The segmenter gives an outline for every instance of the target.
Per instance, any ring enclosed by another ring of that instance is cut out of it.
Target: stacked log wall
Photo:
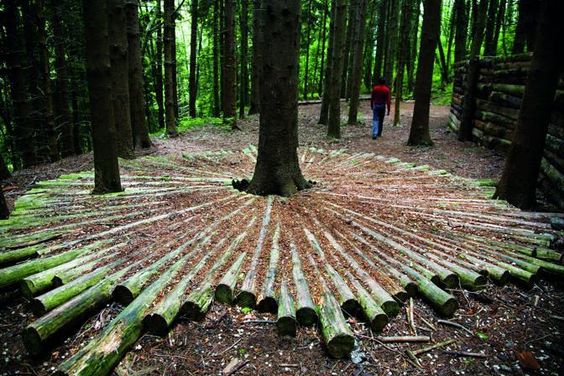
[[[480,62],[480,72],[477,84],[476,109],[473,118],[473,135],[474,141],[488,148],[494,149],[504,154],[508,152],[510,147],[514,129],[517,122],[532,55],[528,54],[500,57],[481,57]],[[549,126],[539,180],[539,188],[551,202],[563,210],[564,208],[564,76],[560,76]],[[454,64],[453,92],[448,126],[457,133],[462,113],[462,106],[466,84],[468,60]]]

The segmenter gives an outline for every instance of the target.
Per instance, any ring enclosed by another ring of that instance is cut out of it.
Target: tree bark
[[[348,124],[355,124],[359,121],[357,120],[362,71],[362,65],[363,59],[365,27],[366,4],[366,0],[359,0],[358,8],[356,14],[356,20],[354,21],[356,25],[354,32],[354,44],[352,70],[352,75],[350,79],[350,96],[349,105]]]
[[[198,35],[197,31],[198,27],[198,0],[191,0],[191,28],[190,51],[189,81],[189,111],[190,117],[195,118],[196,116],[196,108],[197,86],[196,74],[197,66],[197,52]]]
[[[375,62],[373,77],[373,83],[377,81],[383,75],[383,71],[385,51],[384,47],[387,34],[386,24],[387,12],[387,4],[388,0],[381,0],[379,4],[378,12],[377,35],[376,41]]]
[[[213,50],[213,117],[220,117],[220,93],[219,60],[220,60],[219,51],[220,41],[218,25],[220,16],[220,7],[219,0],[214,0],[213,5]]]
[[[329,13],[329,1],[325,0],[323,4],[323,8],[322,25],[320,32],[321,40],[320,38],[321,47],[320,51],[321,59],[319,72],[318,87],[318,95],[321,96],[323,92],[324,77],[325,71],[325,56],[326,58],[325,49],[327,37],[327,20]]]
[[[94,153],[95,184],[94,193],[118,192],[122,190],[121,186],[117,154],[116,139],[116,131],[114,126],[112,100],[111,72],[108,33],[108,17],[107,0],[83,0],[86,43],[85,45],[91,116],[91,124]]]
[[[51,14],[51,21],[55,54],[55,68],[56,74],[54,104],[55,127],[60,130],[61,144],[60,151],[63,158],[76,154],[75,153],[73,135],[73,124],[69,104],[69,99],[67,82],[68,80],[66,59],[65,52],[65,42],[63,26],[63,11],[61,1],[54,0],[50,0]]]
[[[323,81],[323,90],[321,107],[320,112],[320,117],[318,123],[324,125],[328,124],[329,112],[330,90],[332,73],[333,65],[333,58],[334,40],[335,28],[336,0],[332,0],[329,33],[329,38],[327,52],[327,60],[325,71],[325,77]]]
[[[402,6],[402,14],[400,28],[400,43],[398,47],[398,65],[396,82],[395,93],[394,119],[393,123],[396,127],[400,122],[400,106],[402,98],[404,73],[409,46],[409,33],[410,23],[412,16],[411,9],[412,11],[412,0],[405,0]]]
[[[484,56],[495,56],[497,49],[497,40],[495,36],[499,6],[499,0],[489,0],[489,8],[487,16],[486,25],[484,45]]]
[[[165,115],[163,92],[163,44],[162,25],[163,19],[162,15],[161,0],[156,0],[155,8],[156,30],[156,59],[155,63],[156,67],[155,82],[155,97],[157,104],[159,130],[165,128]]]
[[[149,136],[145,114],[144,82],[142,57],[140,38],[138,9],[139,5],[138,0],[126,0],[126,13],[127,35],[129,62],[129,83],[130,115],[133,141],[135,148],[149,148],[152,144]]]
[[[298,91],[300,0],[263,0],[264,12],[263,25],[268,25],[261,32],[268,43],[263,43],[263,62],[260,93],[261,107],[259,142],[257,162],[252,180],[248,188],[248,192],[263,195],[273,194],[289,196],[307,187],[308,183],[302,175],[299,165],[297,150],[298,145],[298,109],[297,105]]]
[[[495,193],[494,197],[506,200],[510,203],[523,209],[532,209],[536,203],[536,186],[541,164],[547,131],[552,111],[559,73],[561,73],[564,60],[561,47],[561,36],[564,31],[561,16],[564,12],[564,4],[558,0],[546,0],[542,4],[536,43],[518,121],[515,130],[510,151],[507,157],[502,176]]]
[[[0,180],[2,180],[7,179],[11,177],[11,174],[2,155],[0,155]]]
[[[311,14],[312,2],[313,1],[309,0],[307,7],[307,14],[305,20],[307,30],[306,33],[305,48],[306,46],[306,57],[304,73],[303,99],[306,100],[308,99],[309,72],[310,49],[311,24]]]
[[[415,81],[414,77],[415,75],[416,58],[417,52],[419,28],[420,8],[420,0],[414,0],[413,5],[412,12],[413,16],[410,30],[409,52],[406,64],[407,72],[407,88],[409,92],[413,93],[414,89]]]
[[[165,76],[165,110],[166,130],[168,137],[177,137],[178,135],[176,120],[176,113],[175,106],[177,102],[175,99],[175,94],[176,92],[174,88],[176,79],[174,79],[176,60],[174,45],[175,35],[175,27],[174,0],[164,0],[164,54]]]
[[[353,45],[353,34],[356,27],[356,15],[358,7],[359,0],[348,0],[348,15],[346,21],[346,34],[344,43],[343,58],[343,62],[342,75],[340,87],[340,98],[347,98],[347,77],[350,67],[352,63],[350,62],[352,53]]]
[[[230,123],[232,129],[237,129],[237,111],[236,113],[237,103],[236,60],[235,51],[235,22],[234,17],[235,7],[234,0],[224,0],[224,15],[223,46],[223,62],[222,66],[223,72],[222,79],[223,77],[223,113],[224,119]]]
[[[373,55],[375,39],[376,15],[376,2],[368,2],[367,7],[367,13],[366,17],[369,21],[367,25],[365,32],[367,35],[366,40],[364,43],[363,74],[363,83],[366,89],[369,90],[372,88],[373,60]]]
[[[347,5],[345,0],[336,0],[335,24],[334,37],[334,43],[332,53],[332,58],[331,83],[329,89],[329,115],[327,137],[339,139],[340,135],[340,94],[343,65],[344,56],[343,56],[345,33],[345,26]]]
[[[479,6],[476,17],[477,21],[475,28],[475,34],[472,40],[472,44],[470,52],[463,106],[463,111],[459,128],[458,137],[459,141],[468,141],[472,139],[473,117],[476,103],[475,100],[478,78],[479,78],[479,56],[484,34],[484,26],[487,10],[488,0],[481,0]]]
[[[248,0],[241,0],[240,30],[240,37],[241,35],[240,46],[241,59],[240,68],[240,89],[239,112],[239,118],[245,118],[245,107],[248,102],[249,81],[248,76]]]
[[[420,145],[431,146],[433,143],[430,137],[429,130],[429,115],[431,95],[433,67],[434,63],[435,51],[440,30],[440,18],[441,0],[424,0],[424,15],[417,73],[415,88],[415,96],[416,98],[408,143],[408,145]]]
[[[397,57],[396,49],[398,45],[397,40],[398,42],[399,8],[399,1],[391,1],[389,10],[387,28],[389,30],[389,34],[387,40],[387,49],[385,62],[384,67],[384,76],[389,84],[392,86],[394,77],[393,75],[396,62],[396,55]]]
[[[130,159],[134,157],[133,144],[133,137],[131,123],[130,101],[129,94],[129,65],[127,33],[125,9],[125,0],[109,0],[109,32],[111,73],[112,81],[112,92],[114,120],[114,124],[117,134],[117,144],[118,156],[123,158]]]
[[[8,219],[10,213],[7,204],[1,185],[0,186],[0,219]]]

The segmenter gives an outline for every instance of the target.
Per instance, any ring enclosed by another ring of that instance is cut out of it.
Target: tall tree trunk
[[[356,124],[358,121],[358,110],[360,91],[364,45],[366,7],[366,0],[359,0],[358,8],[356,14],[354,37],[354,44],[352,70],[352,74],[350,84],[350,95],[348,121],[349,124]]]
[[[552,111],[559,73],[561,73],[564,62],[561,45],[561,37],[564,29],[561,17],[564,12],[564,3],[559,0],[547,0],[542,2],[536,43],[522,103],[510,150],[506,160],[502,176],[495,193],[496,198],[505,199],[510,203],[523,209],[533,209],[536,203],[536,186],[545,144],[545,140]]]
[[[190,51],[189,81],[189,111],[190,117],[195,118],[196,115],[197,82],[196,77],[197,64],[196,66],[198,49],[197,47],[198,39],[197,29],[198,31],[198,0],[192,0],[191,5],[191,28]]]
[[[501,31],[502,24],[504,23],[506,7],[506,0],[500,0],[499,6],[498,13],[496,17],[496,23],[492,42],[492,46],[491,55],[497,55],[498,44]]]
[[[300,171],[297,151],[298,143],[298,109],[297,104],[298,92],[300,0],[263,0],[265,24],[269,26],[263,29],[264,39],[270,43],[263,43],[263,68],[260,82],[261,108],[259,141],[257,161],[253,177],[248,188],[248,192],[262,195],[273,194],[289,196],[309,185]]]
[[[376,8],[376,2],[369,1],[367,5],[367,17],[366,17],[369,21],[365,32],[367,36],[364,44],[363,73],[363,82],[365,89],[370,90],[372,87],[373,61],[373,50],[374,52],[376,18],[375,14]]]
[[[479,55],[484,35],[484,26],[487,10],[488,0],[480,0],[480,3],[477,16],[478,21],[475,28],[475,35],[473,36],[469,59],[465,90],[463,102],[463,107],[458,135],[459,141],[472,141],[473,120],[475,109],[475,99],[479,74]]]
[[[50,0],[51,14],[51,22],[55,52],[55,68],[56,74],[54,102],[55,127],[60,130],[61,137],[60,148],[61,156],[64,158],[75,154],[73,137],[73,125],[69,106],[68,83],[68,78],[65,51],[65,40],[63,26],[63,10],[61,2],[57,0]]]
[[[333,75],[332,71],[333,69],[333,55],[334,45],[336,8],[337,0],[332,0],[329,33],[329,38],[326,56],[327,56],[323,88],[323,93],[318,124],[322,124],[324,125],[328,124],[329,114],[329,109],[331,80]]]
[[[429,115],[431,96],[432,80],[435,51],[440,30],[440,21],[441,0],[424,0],[424,14],[420,50],[415,89],[415,95],[416,99],[414,107],[408,145],[424,145],[429,146],[433,144],[429,131]]]
[[[4,14],[5,18],[4,23],[6,31],[6,57],[14,117],[14,143],[16,148],[16,152],[21,160],[21,167],[26,168],[36,164],[36,158],[33,140],[33,123],[31,120],[31,105],[29,101],[29,94],[27,90],[27,77],[26,70],[28,65],[26,61],[25,46],[21,31],[18,27],[18,10],[15,1],[10,1],[6,3]],[[14,161],[16,165],[20,165],[19,161]]]
[[[175,14],[174,0],[164,0],[164,43],[165,89],[165,110],[166,130],[168,137],[177,137],[178,135],[176,120],[177,119],[175,106],[177,102],[175,99],[175,94],[176,92],[174,87],[176,81],[174,77],[175,73],[176,59],[174,46],[175,34]]]
[[[223,111],[224,119],[229,121],[232,129],[238,129],[236,116],[237,100],[236,64],[235,47],[235,25],[234,15],[235,9],[234,0],[224,0],[224,19],[223,42],[224,46],[223,51],[223,86]]]
[[[220,102],[220,90],[219,63],[219,58],[220,60],[219,51],[220,41],[218,25],[220,16],[220,7],[219,0],[214,0],[213,3],[213,48],[213,117],[219,117],[221,109]]]
[[[251,115],[255,114],[259,112],[260,96],[260,83],[261,55],[262,51],[260,46],[261,38],[260,30],[261,32],[260,24],[261,0],[253,0],[253,20],[252,41],[253,45],[252,54],[252,68],[250,106],[248,114]]]
[[[303,99],[306,100],[308,99],[309,71],[310,49],[311,24],[311,11],[312,1],[310,0],[308,2],[307,11],[305,19],[306,27],[306,39],[305,43],[306,49],[306,57],[304,73]]]
[[[128,44],[129,66],[129,91],[131,118],[131,125],[133,136],[134,146],[137,148],[149,148],[152,144],[149,136],[145,112],[143,65],[142,61],[143,57],[141,51],[139,17],[138,11],[139,5],[138,0],[126,0],[126,7],[127,37]]]
[[[407,73],[407,87],[408,91],[412,93],[414,92],[415,78],[415,72],[417,51],[419,30],[420,6],[421,0],[414,0],[412,6],[413,6],[412,11],[413,16],[410,31],[409,51],[406,63]]]
[[[318,95],[321,96],[323,92],[324,79],[325,69],[325,55],[326,57],[325,49],[327,37],[327,20],[329,12],[329,0],[324,0],[323,7],[322,26],[320,31],[321,37],[320,41],[321,45],[320,51],[321,59],[320,67],[319,72],[318,86],[317,91],[318,89]]]
[[[2,180],[7,179],[11,177],[11,174],[5,161],[2,155],[0,155],[0,180]]]
[[[155,82],[155,97],[157,104],[159,130],[165,127],[165,114],[163,93],[164,89],[163,84],[163,45],[162,24],[163,20],[161,6],[161,0],[156,0],[155,8],[156,28],[156,56],[155,63],[156,67]]]
[[[130,159],[134,157],[134,149],[131,119],[129,89],[130,85],[129,80],[129,68],[128,45],[125,8],[125,0],[109,0],[109,35],[112,89],[114,124],[117,134],[117,144],[118,156]]]
[[[449,81],[449,77],[448,64],[442,43],[441,39],[439,34],[437,41],[437,46],[441,76],[441,89],[444,90]]]
[[[240,32],[241,39],[240,44],[241,61],[240,66],[240,91],[239,114],[240,119],[245,117],[245,107],[248,102],[248,94],[249,88],[248,81],[248,0],[241,0]]]
[[[412,0],[404,0],[402,7],[402,12],[400,28],[400,36],[398,49],[398,65],[396,82],[395,93],[394,119],[393,122],[394,126],[400,125],[400,107],[402,99],[403,89],[404,74],[409,46],[409,33],[410,23],[412,16]]]
[[[526,28],[526,21],[527,15],[525,14],[528,10],[527,8],[528,0],[518,0],[518,12],[517,23],[514,34],[514,39],[512,49],[512,54],[519,54],[524,52],[527,39]]]
[[[73,87],[71,94],[71,101],[73,132],[73,141],[75,154],[78,155],[82,154],[83,151],[81,142],[82,138],[81,137],[80,120],[78,104],[77,92],[74,85],[73,86],[71,81],[71,87]]]
[[[47,36],[44,0],[36,0],[35,4],[37,20],[37,39],[39,51],[39,58],[38,60],[40,72],[40,79],[39,86],[41,94],[41,101],[43,116],[43,124],[45,140],[47,144],[48,157],[50,162],[58,161],[60,158],[58,147],[57,136],[55,132],[55,121],[53,109],[53,98],[50,69],[49,54],[47,43]]]
[[[343,58],[342,79],[341,77],[340,96],[342,98],[347,98],[347,76],[349,71],[350,63],[350,59],[352,54],[353,42],[353,35],[356,25],[355,26],[356,17],[355,15],[357,12],[359,0],[349,0],[348,15],[346,21],[346,34],[344,43]]]
[[[456,26],[455,47],[454,58],[455,62],[462,61],[466,56],[466,46],[468,23],[468,13],[465,0],[455,0],[455,4],[454,4],[456,16]]]
[[[332,54],[332,63],[331,84],[329,90],[329,115],[327,137],[340,139],[340,124],[341,120],[340,103],[340,94],[342,74],[344,58],[343,54],[345,38],[346,15],[347,5],[346,0],[336,0],[334,43]]]
[[[497,18],[499,11],[499,0],[489,0],[489,8],[487,16],[485,33],[484,48],[484,56],[492,56],[496,55],[497,47],[497,43],[494,46],[494,42],[497,42],[495,35],[497,22]]]
[[[377,33],[376,42],[375,61],[373,77],[373,83],[377,81],[383,75],[383,71],[385,52],[385,42],[387,34],[388,34],[386,26],[387,10],[387,4],[389,0],[381,0],[379,4],[378,10],[377,15],[378,13]]]
[[[7,204],[1,185],[0,186],[0,219],[8,219],[10,213]]]
[[[121,186],[116,141],[116,132],[114,124],[112,101],[112,85],[108,33],[108,17],[107,0],[83,0],[86,46],[85,44],[88,85],[89,89],[92,137],[94,150],[95,193],[118,192],[122,190]]]
[[[394,79],[393,74],[396,62],[396,55],[397,57],[396,49],[398,45],[397,40],[398,42],[399,14],[399,1],[391,1],[390,7],[389,20],[387,27],[389,30],[389,35],[387,47],[387,57],[384,68],[384,76],[391,87]]]

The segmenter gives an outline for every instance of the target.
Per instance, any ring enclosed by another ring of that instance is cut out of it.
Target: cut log
[[[246,257],[246,253],[241,253],[233,264],[227,271],[220,281],[216,288],[215,293],[215,298],[218,302],[227,304],[231,304],[233,302],[235,286],[239,277],[240,270]]]
[[[333,295],[328,291],[324,291],[323,299],[319,306],[318,311],[319,319],[324,342],[328,352],[333,357],[339,359],[348,356],[352,351],[354,347],[354,336],[351,330],[347,324],[340,307]]]
[[[317,322],[317,316],[315,306],[311,297],[307,281],[303,273],[297,249],[294,243],[290,243],[290,248],[292,255],[293,272],[294,282],[297,297],[296,306],[297,306],[296,317],[300,324],[306,326],[311,326]]]
[[[288,336],[292,336],[292,337],[296,335],[296,325],[297,325],[295,304],[293,299],[288,290],[287,286],[286,281],[283,281],[281,285],[278,303],[277,322],[276,321],[277,330],[279,335]]]
[[[274,286],[278,267],[279,253],[280,223],[278,223],[276,227],[272,241],[272,246],[271,246],[269,263],[261,293],[258,300],[257,309],[260,312],[267,312],[274,313],[278,310]]]
[[[353,285],[357,292],[359,301],[362,308],[362,313],[364,317],[370,324],[370,328],[374,331],[381,331],[386,326],[389,321],[388,317],[384,311],[360,283],[351,273],[347,271],[347,276]]]

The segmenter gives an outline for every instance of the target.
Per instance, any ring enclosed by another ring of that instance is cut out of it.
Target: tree
[[[395,95],[394,119],[393,123],[396,127],[400,122],[400,104],[402,99],[404,71],[405,71],[406,63],[409,47],[409,35],[410,21],[412,17],[411,11],[412,9],[412,0],[404,0],[402,7],[399,44],[397,51],[398,51],[398,61],[396,77]]]
[[[260,98],[260,69],[262,64],[261,61],[262,57],[261,54],[262,48],[260,47],[261,39],[261,29],[260,25],[261,13],[261,0],[253,0],[253,28],[252,41],[253,45],[252,52],[252,67],[251,90],[249,115],[255,114],[259,112]]]
[[[94,151],[95,193],[117,192],[122,191],[119,171],[116,142],[116,132],[114,124],[112,100],[112,85],[109,46],[108,35],[108,17],[107,0],[83,0],[86,46],[86,63],[90,102],[92,138]]]
[[[356,124],[357,122],[358,109],[360,90],[361,81],[364,44],[365,24],[366,0],[359,0],[358,8],[356,12],[355,28],[353,32],[354,38],[353,60],[352,67],[352,74],[350,84],[350,96],[349,105],[348,124]]]
[[[297,151],[298,143],[297,119],[299,34],[300,0],[264,0],[263,5],[265,9],[263,25],[269,25],[261,31],[267,43],[262,44],[263,50],[262,76],[260,81],[261,109],[258,154],[254,175],[246,191],[251,193],[263,195],[273,194],[289,196],[309,186],[300,170]]]
[[[155,8],[156,36],[155,70],[156,69],[154,80],[155,80],[155,97],[157,104],[157,113],[159,129],[165,128],[165,116],[163,92],[163,43],[162,26],[163,16],[162,18],[161,0],[156,0]]]
[[[484,35],[484,27],[487,10],[488,0],[481,0],[479,6],[477,15],[475,16],[478,21],[475,26],[475,33],[472,40],[472,44],[470,52],[468,68],[461,120],[458,133],[458,139],[461,141],[469,141],[472,139],[473,119],[475,107],[475,99],[477,87],[477,83],[479,76],[479,55]]]
[[[441,0],[424,0],[424,14],[418,66],[415,87],[415,95],[416,99],[414,107],[408,145],[420,145],[431,146],[433,143],[430,137],[429,130],[429,115],[431,95],[433,69],[434,63],[435,51],[440,30],[440,16]]]
[[[510,203],[522,209],[533,209],[536,203],[536,187],[547,133],[559,76],[562,70],[564,63],[560,40],[564,28],[560,17],[564,12],[564,4],[559,0],[545,0],[541,6],[541,14],[533,56],[522,103],[510,150],[506,160],[502,176],[493,197],[506,200]]]
[[[466,54],[466,44],[468,24],[468,16],[466,4],[465,0],[455,0],[454,7],[455,16],[456,20],[455,39],[455,47],[454,58],[455,62],[461,61],[465,58]]]
[[[0,219],[8,219],[10,214],[9,210],[3,191],[1,185],[0,188]]]
[[[386,23],[387,13],[387,4],[389,0],[380,0],[377,15],[378,15],[377,30],[375,58],[375,63],[374,67],[373,80],[375,82],[382,76],[385,56],[386,51],[385,44],[387,33]]]
[[[221,105],[220,100],[220,75],[219,71],[220,53],[220,37],[219,33],[218,26],[220,15],[220,7],[219,0],[214,0],[213,3],[213,70],[213,111],[212,113],[214,117],[220,117],[220,109]]]
[[[327,62],[324,74],[325,76],[323,83],[323,94],[318,124],[322,124],[324,125],[328,124],[329,114],[329,103],[331,95],[330,93],[333,65],[334,36],[335,32],[335,24],[336,6],[337,0],[332,0],[330,23],[329,32],[329,38],[327,52]]]
[[[123,158],[134,158],[132,131],[129,90],[129,69],[128,46],[125,9],[125,0],[109,0],[109,35],[112,87],[112,91],[114,122],[117,134],[117,145],[118,155]]]
[[[11,177],[11,174],[2,155],[0,153],[0,180],[2,180],[7,179]]]
[[[145,115],[145,106],[143,68],[139,26],[139,16],[138,11],[139,5],[138,0],[126,0],[126,12],[127,34],[129,62],[128,78],[129,80],[129,92],[132,130],[133,134],[134,146],[137,148],[149,148],[152,144],[149,135]]]
[[[240,30],[241,39],[240,42],[240,60],[241,58],[240,67],[240,89],[239,112],[239,118],[245,118],[245,107],[248,101],[248,91],[249,87],[248,80],[248,12],[248,0],[241,0]]]
[[[197,46],[198,41],[197,37],[198,23],[198,0],[191,0],[191,27],[190,50],[190,59],[189,82],[189,113],[192,118],[196,117],[196,108],[197,86],[196,76],[197,74],[196,70],[197,66],[197,55],[198,51]]]
[[[346,13],[347,5],[345,0],[336,0],[334,40],[332,55],[331,83],[329,89],[329,114],[327,136],[333,138],[340,139],[340,94],[343,65],[344,56],[343,55],[344,45]]]
[[[176,120],[176,108],[177,100],[175,97],[176,93],[175,86],[176,79],[174,78],[176,70],[176,60],[174,44],[175,42],[175,17],[174,0],[164,0],[164,54],[165,76],[165,110],[166,130],[168,137],[177,137],[178,135]]]
[[[235,9],[234,0],[224,0],[224,13],[223,48],[223,62],[222,66],[223,72],[222,76],[223,80],[223,112],[224,118],[230,122],[232,129],[238,129],[236,116],[237,98],[236,66],[235,45],[235,22],[234,17]]]

